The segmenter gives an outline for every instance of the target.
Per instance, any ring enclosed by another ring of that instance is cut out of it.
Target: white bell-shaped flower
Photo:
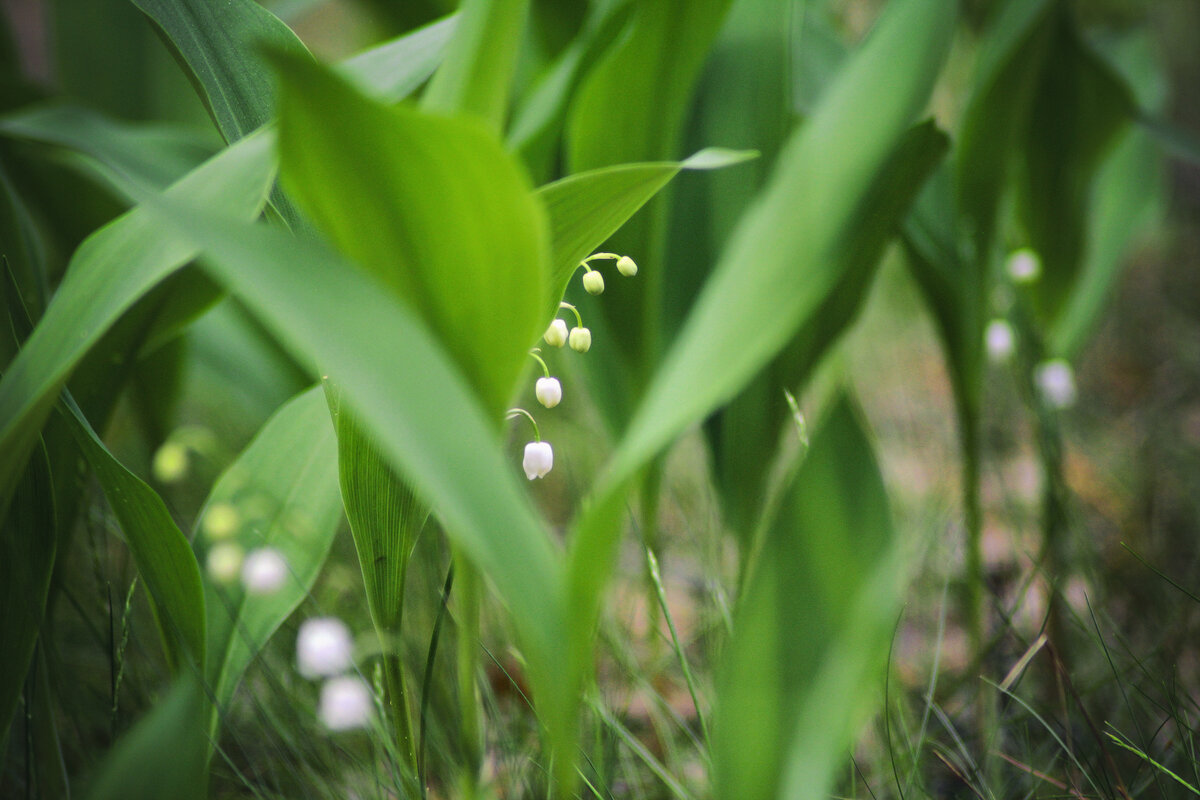
[[[528,479],[532,480],[543,477],[553,468],[553,452],[549,443],[542,441],[528,443],[525,448],[523,463],[523,468]]]
[[[585,327],[576,327],[571,329],[569,336],[569,346],[578,353],[586,353],[590,348],[592,339],[591,334],[589,329]]]
[[[343,731],[367,726],[370,722],[373,706],[372,693],[366,683],[357,676],[334,677],[324,683],[321,690],[318,713],[321,722],[332,731]]]
[[[582,280],[583,286],[588,293],[592,295],[600,295],[604,290],[604,280],[602,274],[595,270],[590,270],[584,273]]]
[[[985,344],[988,356],[993,363],[1003,363],[1008,361],[1013,355],[1015,348],[1015,335],[1011,324],[1003,319],[993,319],[988,324],[985,331]]]
[[[1077,398],[1077,391],[1073,371],[1069,363],[1064,359],[1052,359],[1036,365],[1034,373],[1034,381],[1044,401],[1051,407],[1058,409],[1068,408],[1074,404]]]
[[[288,576],[288,565],[280,551],[271,547],[263,547],[252,551],[246,557],[242,565],[241,576],[242,582],[247,592],[253,594],[270,594],[281,588]]]
[[[535,386],[535,395],[538,401],[546,408],[553,408],[561,402],[562,396],[562,389],[560,381],[556,378],[552,377],[542,377],[537,380]]]
[[[309,679],[333,676],[348,670],[353,664],[353,639],[347,626],[337,617],[319,617],[306,620],[299,628],[297,639],[297,665],[301,675]]]
[[[547,345],[561,348],[566,344],[568,336],[567,324],[564,320],[556,318],[549,327],[543,337]]]
[[[628,256],[621,256],[616,263],[616,267],[620,274],[626,277],[631,277],[637,274],[638,268],[636,264],[632,258]]]

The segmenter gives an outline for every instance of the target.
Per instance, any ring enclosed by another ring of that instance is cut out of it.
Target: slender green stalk
[[[662,457],[652,462],[643,476],[641,489],[642,501],[642,511],[641,530],[643,545],[649,553],[659,552],[659,531],[657,521],[662,479]],[[657,633],[659,617],[658,587],[648,561],[645,577],[646,609],[649,654],[651,663],[656,662],[659,654]]]
[[[680,664],[681,670],[693,704],[705,746],[709,745],[710,740],[707,722],[703,712],[695,682],[686,655],[683,650],[678,634],[668,607],[666,594],[662,582],[658,562],[652,550],[647,546],[645,549],[648,571],[656,593],[658,604],[667,623],[675,652]]]
[[[396,745],[406,768],[413,777],[417,776],[417,766],[415,742],[412,731],[412,726],[401,655],[390,651],[383,657],[385,697],[395,731]]]
[[[482,760],[482,730],[480,718],[480,704],[476,680],[479,670],[480,619],[481,613],[481,576],[467,560],[456,553],[455,560],[457,603],[457,635],[456,640],[457,684],[463,745],[466,761],[464,773],[472,793],[477,782]]]

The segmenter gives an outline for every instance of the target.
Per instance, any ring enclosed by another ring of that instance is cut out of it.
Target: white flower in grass
[[[309,679],[336,675],[349,669],[353,663],[353,642],[350,631],[340,619],[333,617],[319,617],[306,620],[300,627],[297,638],[297,663],[300,674]]]
[[[603,276],[597,270],[589,270],[583,275],[582,282],[585,289],[590,295],[598,295],[602,293],[605,287]]]
[[[535,395],[538,401],[546,408],[553,408],[561,402],[562,396],[562,389],[560,381],[556,378],[552,377],[544,377],[537,380],[535,386]]]
[[[322,723],[332,731],[343,731],[367,726],[370,722],[373,706],[372,694],[366,683],[357,676],[343,676],[329,679],[323,684],[320,695],[318,714]]]
[[[207,537],[214,540],[224,539],[229,537],[237,530],[241,523],[240,515],[235,507],[225,501],[212,504],[207,510],[202,521],[202,528]]]
[[[578,353],[586,353],[590,348],[592,339],[591,334],[589,329],[585,327],[576,327],[571,329],[569,336],[569,346]]]
[[[620,274],[626,277],[631,277],[637,274],[638,268],[633,259],[628,256],[622,256],[617,260],[616,267]]]
[[[523,463],[523,468],[528,479],[532,480],[543,477],[553,468],[553,452],[549,443],[542,441],[528,443],[525,448]]]
[[[1014,252],[1010,255],[1006,263],[1006,270],[1011,280],[1018,284],[1027,284],[1032,283],[1040,277],[1041,269],[1041,261],[1036,252],[1030,249],[1022,249]]]
[[[985,333],[985,340],[986,348],[989,358],[995,363],[1003,363],[1008,361],[1014,353],[1015,347],[1015,336],[1012,326],[1005,319],[993,319],[988,323]]]
[[[243,564],[244,552],[240,546],[231,542],[221,542],[211,548],[208,552],[205,564],[207,572],[216,581],[223,584],[230,583],[236,579]]]
[[[281,588],[288,575],[288,566],[280,550],[270,547],[263,547],[252,551],[246,557],[242,565],[241,578],[246,591],[252,594],[270,594]]]
[[[564,320],[556,318],[549,327],[543,337],[547,345],[561,348],[566,344],[568,336],[567,324]]]
[[[1077,398],[1077,391],[1073,371],[1069,363],[1064,359],[1053,359],[1040,363],[1035,367],[1034,380],[1040,394],[1047,405],[1057,409],[1068,408],[1074,404]]]

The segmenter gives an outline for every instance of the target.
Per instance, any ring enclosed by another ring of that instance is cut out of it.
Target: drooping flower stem
[[[511,419],[523,415],[529,420],[534,430],[535,440],[541,442],[540,430],[536,421],[532,415],[527,411],[521,408],[511,408],[506,414],[506,419]]]

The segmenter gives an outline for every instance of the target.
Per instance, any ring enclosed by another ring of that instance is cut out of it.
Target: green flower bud
[[[631,277],[637,274],[638,268],[633,259],[628,256],[622,256],[617,260],[616,267],[620,274],[626,277]]]
[[[582,280],[585,290],[592,295],[600,295],[604,290],[604,282],[603,277],[598,271],[592,270],[585,272]]]
[[[585,353],[590,349],[591,343],[591,334],[589,329],[585,327],[575,327],[570,331],[569,338],[569,346],[578,353]]]

